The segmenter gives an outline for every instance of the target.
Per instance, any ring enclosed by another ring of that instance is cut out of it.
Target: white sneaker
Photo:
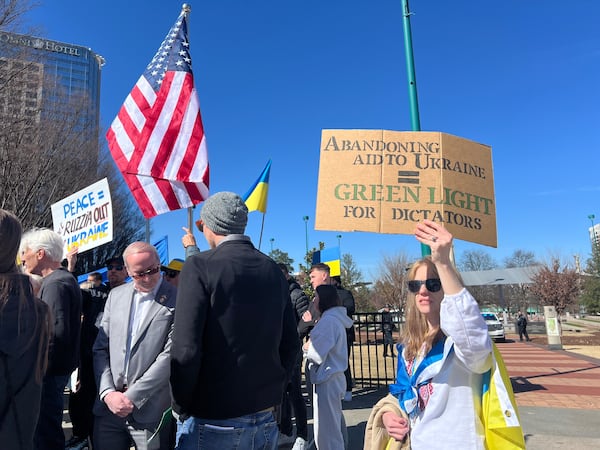
[[[343,396],[343,401],[349,402],[352,401],[352,392],[350,391],[346,391],[344,397]]]
[[[308,442],[304,439],[302,437],[298,437],[295,442],[292,448],[292,450],[307,450],[308,448]]]

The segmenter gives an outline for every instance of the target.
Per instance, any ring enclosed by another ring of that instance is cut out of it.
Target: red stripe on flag
[[[188,145],[186,149],[185,157],[181,159],[180,165],[178,171],[177,179],[182,180],[188,180],[193,169],[193,165],[198,155],[204,134],[200,111],[198,109]]]
[[[173,82],[175,72],[167,72],[168,85],[166,88],[164,81],[159,92],[155,105],[160,104],[161,115],[170,115],[171,119],[163,135],[162,140],[151,169],[150,175],[161,178],[165,177],[164,173],[168,162],[174,150],[177,139],[182,131],[183,119],[190,100],[191,89],[189,83],[185,83],[189,78],[189,74],[184,74],[184,80],[177,96],[176,102],[167,103],[167,98],[172,97],[175,90],[175,85]],[[188,156],[186,155],[181,155],[180,160]]]

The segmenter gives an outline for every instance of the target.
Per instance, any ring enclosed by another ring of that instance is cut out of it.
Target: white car
[[[485,312],[482,315],[487,325],[489,334],[491,339],[499,341],[505,341],[505,332],[503,323],[499,319],[495,313]]]

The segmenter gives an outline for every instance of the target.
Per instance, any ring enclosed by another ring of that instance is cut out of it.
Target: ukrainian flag
[[[243,198],[249,211],[259,211],[266,214],[268,189],[271,164],[271,160],[270,159],[259,177]]]
[[[320,250],[313,253],[312,260],[312,264],[323,263],[328,265],[330,269],[330,276],[341,276],[340,259],[340,247],[335,247],[333,248]]]
[[[500,353],[493,343],[493,362],[492,369],[484,375],[482,406],[482,420],[484,425],[486,449],[491,450],[522,450],[526,448],[523,433],[518,414],[517,406],[510,379]]]

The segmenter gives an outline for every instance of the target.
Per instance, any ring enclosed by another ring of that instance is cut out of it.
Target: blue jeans
[[[245,450],[276,450],[278,442],[278,429],[272,411],[265,411],[251,414],[235,418],[218,420],[203,419],[193,416],[177,424],[176,450],[232,450],[236,449]]]

